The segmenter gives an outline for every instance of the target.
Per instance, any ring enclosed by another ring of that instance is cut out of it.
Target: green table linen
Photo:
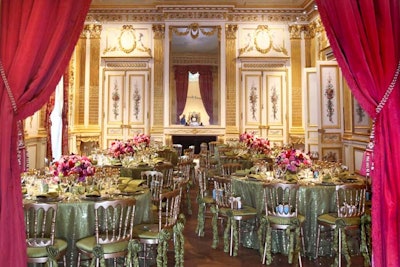
[[[299,213],[303,215],[306,219],[303,225],[305,244],[305,255],[313,258],[315,254],[317,235],[317,217],[321,214],[331,211],[335,211],[336,207],[335,200],[335,186],[317,185],[301,185],[299,191],[299,198],[298,207]],[[251,206],[255,208],[259,214],[264,214],[263,183],[260,181],[251,181],[239,178],[233,178],[233,183],[232,183],[234,195],[241,196],[242,204]],[[278,252],[287,253],[287,241],[282,236],[274,232],[272,237],[275,242],[273,242],[272,252],[274,253]],[[249,231],[249,234],[244,233],[242,240],[243,245],[246,247],[257,249],[259,248],[259,241],[256,233]],[[319,253],[322,255],[330,254],[331,248],[331,242],[321,240]]]
[[[56,221],[56,237],[64,239],[68,242],[67,259],[67,266],[76,266],[77,254],[75,242],[80,239],[94,234],[95,225],[94,206],[94,202],[83,200],[79,202],[62,202],[58,203],[58,209]],[[149,191],[145,189],[144,193],[133,196],[137,200],[136,204],[134,224],[149,223],[153,221],[151,210],[151,195]]]

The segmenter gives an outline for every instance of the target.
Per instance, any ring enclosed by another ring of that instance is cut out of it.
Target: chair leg
[[[230,256],[234,255],[233,254],[233,243],[234,245],[233,238],[233,222],[234,224],[233,219],[230,225]]]
[[[266,256],[267,244],[268,246],[267,242],[265,242],[263,254],[262,259],[262,264],[264,265],[266,260]]]
[[[341,229],[339,229],[338,234],[338,256],[337,254],[338,258],[338,266],[341,267],[341,261],[342,253],[341,249],[342,251],[342,246],[341,242],[342,240],[342,236]]]
[[[306,250],[305,248],[304,233],[302,225],[300,228],[301,239],[302,245],[302,250],[304,254]]]
[[[302,267],[302,263],[301,254],[299,250],[298,255],[298,257],[299,267]]]
[[[321,231],[321,225],[318,225],[317,230],[317,234],[316,249],[315,258],[318,258],[319,250],[320,237]]]

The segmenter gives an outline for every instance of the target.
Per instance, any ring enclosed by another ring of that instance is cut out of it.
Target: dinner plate
[[[355,183],[359,181],[359,179],[355,178],[346,178],[341,180],[343,181],[341,182],[348,183]]]
[[[101,196],[89,195],[85,196],[83,198],[84,200],[95,201],[99,201],[106,200],[110,197]]]
[[[51,197],[38,195],[37,197],[36,195],[36,201],[39,202],[58,202],[62,200],[62,198],[58,196],[59,197]]]
[[[141,194],[145,193],[144,192],[143,190],[137,190],[139,191],[129,192],[123,192],[123,191],[119,193],[118,194],[118,195],[127,196],[131,196]]]

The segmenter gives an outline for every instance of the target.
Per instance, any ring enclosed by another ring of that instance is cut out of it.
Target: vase
[[[284,179],[287,171],[287,167],[285,166],[276,165],[273,169],[274,173],[274,177],[277,179]]]

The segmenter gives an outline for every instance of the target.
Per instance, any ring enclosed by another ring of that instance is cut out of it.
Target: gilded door
[[[149,83],[149,70],[140,71],[110,70],[105,72],[104,87],[104,108],[103,143],[108,147],[113,140],[126,140],[132,137],[139,132],[147,133],[148,129],[149,92],[150,88]]]

